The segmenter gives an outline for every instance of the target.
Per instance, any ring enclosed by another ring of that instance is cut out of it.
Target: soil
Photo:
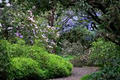
[[[72,72],[71,76],[66,77],[62,78],[50,79],[48,80],[80,80],[81,77],[87,74],[90,74],[99,70],[99,68],[97,67],[84,67],[78,68],[80,67],[74,67],[72,71]]]

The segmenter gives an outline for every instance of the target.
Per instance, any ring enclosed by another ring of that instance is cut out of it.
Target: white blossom
[[[54,48],[52,46],[48,45],[49,48]]]
[[[31,22],[35,23],[35,20],[33,18],[29,17],[28,18]]]
[[[34,25],[37,30],[38,28],[38,27],[35,23]]]
[[[51,28],[51,26],[47,26],[47,28]]]
[[[47,32],[46,28],[45,30],[44,28],[43,32]]]
[[[41,28],[40,31],[41,32],[43,32]]]
[[[8,29],[13,29],[13,27],[8,27]]]
[[[49,42],[49,39],[47,38],[44,40],[47,42]]]
[[[55,27],[51,27],[52,31],[53,30],[57,29]]]
[[[58,31],[56,34],[56,37],[59,37],[60,35],[60,33]]]
[[[44,35],[42,35],[43,38],[48,38]]]
[[[51,43],[52,45],[56,45],[56,44],[53,40]]]

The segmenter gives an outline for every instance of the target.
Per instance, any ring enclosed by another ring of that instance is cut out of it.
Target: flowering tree
[[[30,10],[25,9],[25,12],[21,7],[20,5],[16,5],[13,3],[14,4],[10,4],[12,5],[8,7],[4,7],[4,8],[1,15],[1,22],[0,20],[1,25],[1,29],[0,34],[1,34],[1,38],[4,38],[13,42],[16,42],[16,37],[19,38],[21,38],[25,40],[27,42],[25,43],[34,44],[35,39],[40,39],[40,41],[45,45],[43,46],[51,52],[55,52],[56,42],[55,42],[56,40],[59,36],[59,32],[58,32],[56,27],[53,26],[54,23],[49,24],[50,20],[53,20],[49,18],[48,17],[48,12],[46,12],[46,15],[40,14],[42,15],[37,15],[33,14],[33,9],[28,9]],[[52,16],[51,14],[50,16]],[[54,15],[53,16],[54,18]],[[45,17],[42,17],[43,16]]]
[[[119,4],[120,4],[119,0],[45,0],[47,1],[41,0],[35,0],[31,2],[26,0],[13,0],[11,1],[16,1],[21,4],[25,3],[26,1],[26,4],[29,8],[35,6],[37,10],[40,9],[43,11],[47,11],[54,8],[58,4],[60,3],[61,4],[67,8],[73,6],[76,10],[77,8],[76,13],[79,9],[80,10],[84,13],[90,16],[91,20],[92,18],[94,22],[92,23],[94,28],[96,28],[99,32],[100,30],[99,34],[103,36],[104,38],[109,40],[118,45],[120,45],[120,39],[119,35],[120,37],[119,26],[118,28],[119,24],[119,6],[120,8]],[[101,17],[98,17],[96,13],[97,10],[97,12],[100,11],[101,13]],[[98,30],[96,25],[101,25],[98,28],[100,29]],[[30,4],[27,4],[28,3]]]

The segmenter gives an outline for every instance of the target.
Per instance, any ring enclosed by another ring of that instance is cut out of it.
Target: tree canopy
[[[100,35],[101,35],[105,38],[119,45],[120,45],[120,34],[119,30],[120,30],[119,26],[119,22],[120,18],[119,19],[120,14],[118,13],[120,13],[119,8],[120,8],[120,4],[119,0],[12,0],[9,2],[14,3],[16,3],[20,5],[21,6],[25,7],[25,9],[30,10],[28,9],[32,9],[34,13],[35,12],[37,11],[37,13],[48,11],[54,9],[56,9],[58,6],[59,5],[63,6],[63,8],[74,8],[76,9],[76,13],[79,9],[82,13],[83,12],[89,16],[91,16],[88,18],[91,18],[94,22],[92,23],[92,27],[93,27],[99,31]],[[96,14],[99,12],[100,13],[100,17]],[[100,26],[97,26],[98,25]]]

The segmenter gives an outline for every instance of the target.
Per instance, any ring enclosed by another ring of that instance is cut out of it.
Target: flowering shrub
[[[47,26],[43,28],[41,28],[41,34],[40,38],[41,38],[39,42],[37,43],[41,42],[49,52],[54,53],[55,53],[55,50],[57,46],[57,42],[56,42],[59,37],[60,33],[58,31],[56,27]]]

